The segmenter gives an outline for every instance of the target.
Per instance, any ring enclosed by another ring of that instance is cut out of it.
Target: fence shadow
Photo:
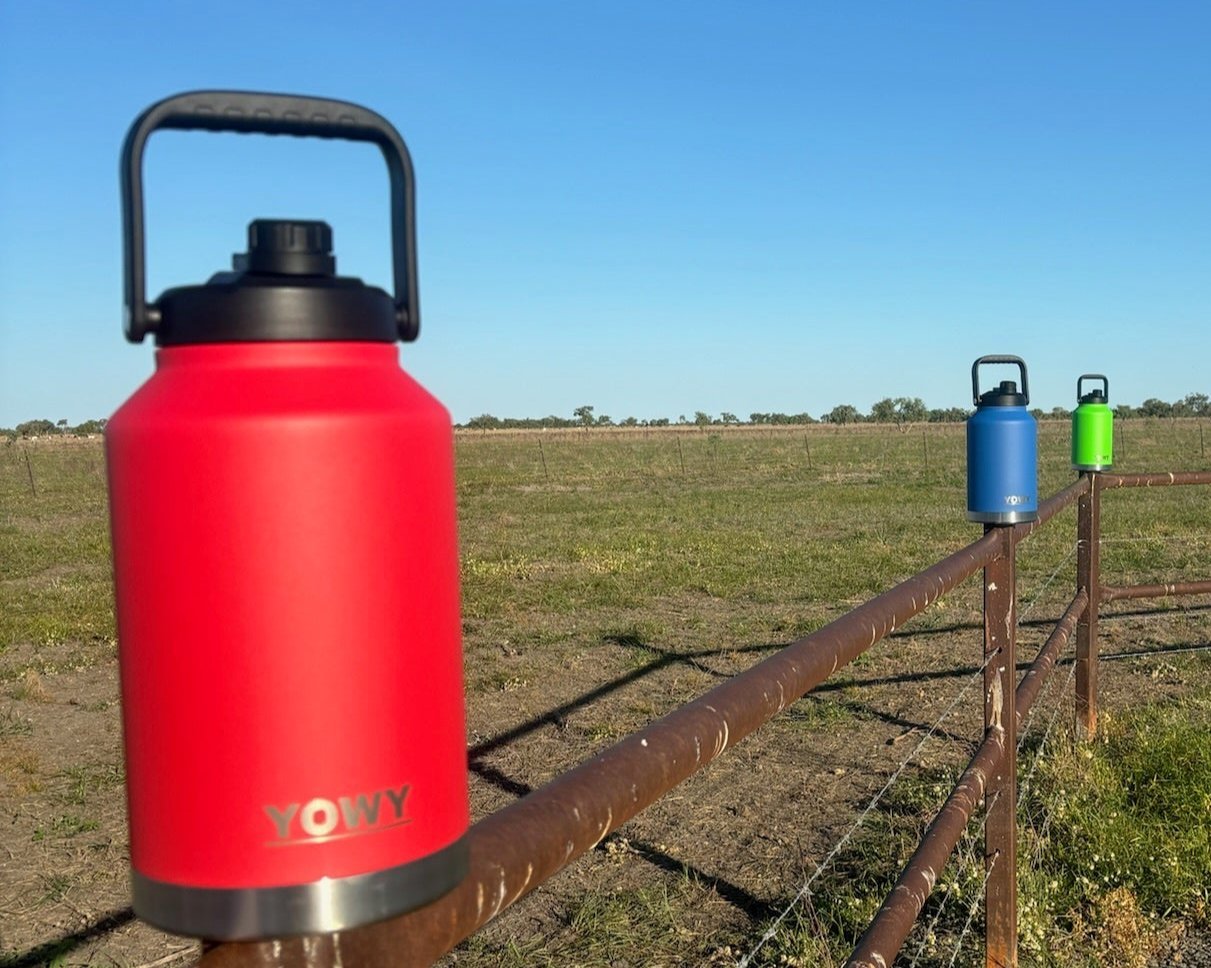
[[[131,907],[108,912],[80,930],[37,946],[24,953],[0,958],[0,968],[40,968],[44,966],[61,964],[63,958],[84,944],[131,922],[136,918]]]
[[[649,653],[655,653],[657,657],[572,699],[468,748],[468,760],[472,763],[547,725],[562,727],[568,715],[652,674],[674,665],[686,666],[721,680],[730,678],[732,674],[713,669],[701,660],[728,655],[772,653],[786,647],[788,642],[764,643],[689,652],[678,652],[653,645],[634,635],[622,634],[604,636],[602,642]],[[941,681],[970,675],[976,671],[977,665],[965,665],[953,668],[872,678],[822,683],[812,691],[812,696],[845,689],[860,689],[874,686]],[[910,628],[895,630],[887,639],[914,638],[981,630],[982,623],[970,622],[914,630]],[[1100,621],[1161,615],[1169,610],[1157,609],[1133,609],[1100,613]],[[1052,628],[1059,617],[1046,617],[1019,622],[1019,628]],[[1172,610],[1183,614],[1211,611],[1211,605],[1197,605]],[[1016,668],[1023,670],[1029,667],[1030,661],[1021,660]],[[1167,650],[1155,650],[1161,655]]]
[[[776,913],[773,906],[745,889],[723,878],[708,873],[675,857],[654,845],[628,837],[627,842],[631,851],[649,863],[666,872],[693,878],[697,883],[710,889],[723,900],[747,915],[756,923]],[[505,792],[521,797],[533,792],[533,786],[508,776],[498,769],[486,764],[474,762],[470,766],[471,772]],[[604,852],[614,836],[605,839],[594,849]]]
[[[632,634],[604,636],[603,642],[656,655],[652,660],[469,748],[468,767],[473,774],[506,793],[519,798],[533,792],[533,785],[514,778],[482,759],[547,725],[563,728],[568,715],[654,673],[678,664],[722,680],[732,675],[712,668],[703,661],[724,655],[770,653],[785,647],[787,643],[757,643],[735,648],[723,648],[683,653],[655,646]],[[627,838],[633,853],[664,871],[693,877],[757,923],[776,913],[776,905],[723,878],[709,874],[645,842]],[[939,738],[972,750],[979,745],[979,737],[965,736],[846,697],[832,700],[860,719],[878,720],[910,733],[931,731]],[[820,696],[843,690],[859,690],[876,686],[935,682],[969,677],[978,671],[979,665],[970,664],[948,669],[891,675],[868,679],[821,683],[809,695]],[[983,624],[972,622],[916,630],[900,629],[887,638],[905,638],[980,631]],[[1209,646],[1175,646],[1101,655],[1105,659],[1126,659],[1196,651]],[[1166,610],[1134,609],[1101,614],[1103,621],[1161,615]],[[1053,628],[1056,618],[1041,618],[1019,623],[1022,628]],[[1211,611],[1211,605],[1181,608],[1182,612]],[[1019,672],[1029,668],[1032,660],[1026,658],[1016,663]],[[1075,660],[1070,656],[1059,659],[1056,665],[1069,665]]]

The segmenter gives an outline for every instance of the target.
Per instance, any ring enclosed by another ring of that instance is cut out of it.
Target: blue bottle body
[[[1037,516],[1037,424],[1024,406],[989,406],[979,406],[967,422],[967,516],[969,520],[995,524],[1010,524],[1035,520]]]

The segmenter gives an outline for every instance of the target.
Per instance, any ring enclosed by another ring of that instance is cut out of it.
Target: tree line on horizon
[[[878,400],[866,414],[849,404],[837,405],[817,419],[808,413],[752,412],[745,421],[735,414],[725,411],[716,416],[700,410],[691,417],[680,415],[675,421],[666,417],[641,419],[632,416],[616,421],[606,414],[596,414],[594,406],[585,405],[575,408],[571,417],[550,416],[535,418],[498,417],[485,413],[456,426],[467,429],[519,429],[607,427],[722,426],[736,425],[753,426],[802,425],[820,423],[839,425],[866,423],[903,425],[913,423],[954,423],[966,421],[972,410],[966,408],[929,409],[919,397],[897,397]],[[1203,393],[1191,393],[1172,403],[1151,397],[1138,406],[1120,404],[1112,409],[1118,419],[1140,417],[1194,417],[1211,416],[1211,397]],[[0,428],[0,435],[9,439],[54,436],[84,437],[103,433],[108,418],[91,419],[71,427],[66,419],[55,421],[43,418],[23,422],[12,428]],[[1029,412],[1038,420],[1069,419],[1071,410],[1055,406],[1049,412],[1036,407]]]
[[[692,416],[680,415],[675,421],[665,417],[642,419],[631,416],[616,421],[608,415],[595,413],[595,407],[588,405],[577,407],[570,418],[552,415],[536,418],[499,417],[489,414],[482,414],[456,426],[468,429],[490,430],[497,429],[584,428],[599,427],[728,426],[800,425],[820,423],[839,425],[866,423],[903,425],[913,423],[956,423],[965,421],[973,411],[968,407],[928,408],[918,396],[879,399],[866,414],[849,404],[839,404],[817,418],[807,413],[751,412],[746,420],[724,410],[717,417],[699,409]],[[1121,404],[1113,408],[1114,415],[1121,420],[1139,417],[1190,417],[1211,416],[1211,397],[1202,393],[1191,393],[1172,403],[1151,397],[1138,406]],[[1039,420],[1070,419],[1072,411],[1063,407],[1055,407],[1048,411],[1038,408],[1031,409],[1031,414]]]

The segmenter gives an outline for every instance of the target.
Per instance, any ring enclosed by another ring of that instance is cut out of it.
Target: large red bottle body
[[[395,344],[368,342],[247,342],[173,346],[157,349],[157,371],[109,421],[106,435],[136,912],[167,929],[213,937],[250,937],[339,928],[405,910],[445,893],[464,873],[467,804],[452,429],[445,408],[399,368]]]

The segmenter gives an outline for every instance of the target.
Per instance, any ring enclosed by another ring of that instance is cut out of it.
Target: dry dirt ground
[[[538,938],[555,945],[572,930],[585,896],[692,883],[684,964],[731,961],[754,943],[760,925],[785,904],[898,765],[922,743],[908,770],[925,771],[966,762],[979,731],[980,691],[973,676],[981,646],[974,592],[960,590],[936,609],[927,632],[895,635],[645,812],[587,856],[511,909],[447,961],[464,965],[497,964],[505,942]],[[198,953],[197,943],[159,933],[132,918],[128,905],[120,734],[115,658],[74,670],[67,651],[57,673],[10,679],[0,696],[0,816],[4,824],[0,906],[0,964],[13,968],[41,965],[168,966],[190,963]],[[652,641],[624,634],[604,641],[581,638],[573,624],[563,645],[521,649],[510,646],[507,623],[470,631],[467,654],[499,649],[497,669],[486,682],[469,658],[467,670],[473,813],[481,817],[774,650],[779,643],[711,645],[710,618],[723,602],[685,602],[694,629],[675,641]],[[1152,651],[1148,657],[1106,662],[1103,674],[1103,705],[1112,712],[1136,702],[1180,694],[1191,686],[1189,655],[1165,650],[1211,643],[1211,605],[1193,605],[1157,618],[1147,603],[1107,608],[1126,615],[1103,620],[1103,652]],[[1063,664],[1040,697],[1032,730],[1072,719],[1071,684]],[[1059,597],[1040,604],[1020,633],[1020,660],[1031,658],[1062,606]],[[31,660],[18,649],[0,656],[0,666],[18,670]],[[615,965],[648,964],[641,946],[618,954]],[[1205,681],[1211,666],[1195,667]]]

